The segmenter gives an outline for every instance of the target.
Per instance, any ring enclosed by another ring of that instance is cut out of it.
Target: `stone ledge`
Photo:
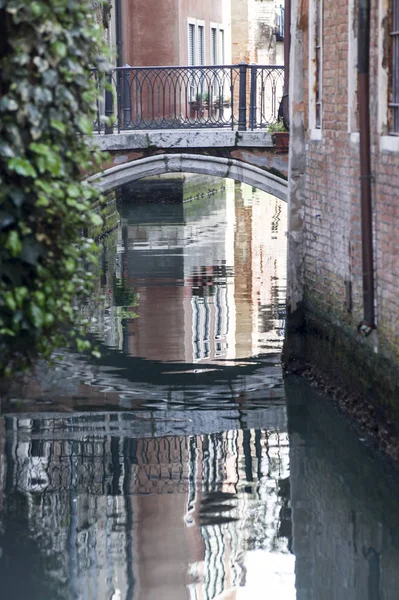
[[[264,130],[252,131],[223,130],[219,129],[185,130],[169,130],[125,131],[108,135],[102,134],[95,134],[92,139],[92,143],[100,150],[109,152],[114,151],[141,149],[158,149],[223,148],[240,148],[244,147],[273,148],[272,135]]]

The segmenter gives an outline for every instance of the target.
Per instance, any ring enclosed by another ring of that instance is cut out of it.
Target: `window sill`
[[[380,137],[380,151],[387,152],[392,152],[399,153],[399,136],[394,136],[384,135]]]
[[[315,140],[317,141],[322,140],[322,129],[310,129],[309,135],[311,140]]]

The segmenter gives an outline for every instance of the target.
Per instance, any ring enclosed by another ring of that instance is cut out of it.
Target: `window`
[[[358,76],[357,72],[358,40],[358,0],[349,0],[348,8],[349,12],[348,17],[348,133],[358,135],[359,126],[358,125],[358,109],[357,86],[357,82]]]
[[[281,4],[278,10],[276,6],[275,21],[275,26],[276,42],[280,42],[284,40],[284,30],[285,20],[284,22],[285,16],[284,17],[285,12],[285,8]]]
[[[392,0],[392,15],[390,29],[391,57],[390,88],[389,117],[389,133],[392,135],[399,135],[399,0]]]
[[[317,129],[321,129],[322,117],[322,33],[323,11],[322,0],[316,0],[315,32],[315,66],[316,70],[315,101],[316,105],[315,126]]]
[[[199,24],[198,29],[198,65],[202,66],[203,65],[204,65],[204,35],[204,26]]]
[[[310,137],[313,139],[321,139],[322,119],[322,74],[323,52],[322,42],[323,36],[323,0],[310,0],[309,23],[309,119]]]
[[[217,30],[215,27],[211,27],[211,64],[216,66],[217,62]]]
[[[189,23],[188,28],[188,58],[189,66],[194,66],[195,64],[195,26],[193,23]]]
[[[225,63],[225,33],[223,29],[221,29],[220,32],[220,61],[223,66]]]

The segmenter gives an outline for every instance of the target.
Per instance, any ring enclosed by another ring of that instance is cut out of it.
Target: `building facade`
[[[231,0],[232,28],[232,53],[233,63],[237,64],[241,62],[254,63],[266,65],[284,65],[284,50],[283,46],[284,34],[284,0]]]
[[[293,0],[292,5],[290,80],[290,182],[288,304],[292,331],[303,325],[303,314],[308,330],[316,335],[306,347],[320,364],[324,355],[327,369],[336,363],[357,380],[367,381],[366,388],[380,391],[381,400],[391,407],[397,405],[399,350],[399,245],[397,232],[399,225],[398,187],[399,183],[398,56],[399,2],[395,0],[371,0],[370,4],[361,0],[341,0],[334,2],[319,0]],[[370,94],[366,87],[369,78]]]
[[[209,0],[161,0],[145,0],[112,0],[109,24],[114,33],[111,40],[118,57],[119,66],[174,66],[228,64],[231,59],[230,15],[231,17],[230,0],[223,0],[216,2]]]

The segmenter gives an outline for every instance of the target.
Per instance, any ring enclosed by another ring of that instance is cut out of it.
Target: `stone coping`
[[[138,149],[152,149],[156,148],[163,149],[218,148],[248,147],[255,148],[273,148],[272,135],[265,130],[247,131],[220,129],[185,129],[183,130],[158,130],[124,131],[112,134],[95,134],[92,139],[92,144],[103,151],[124,151]]]

